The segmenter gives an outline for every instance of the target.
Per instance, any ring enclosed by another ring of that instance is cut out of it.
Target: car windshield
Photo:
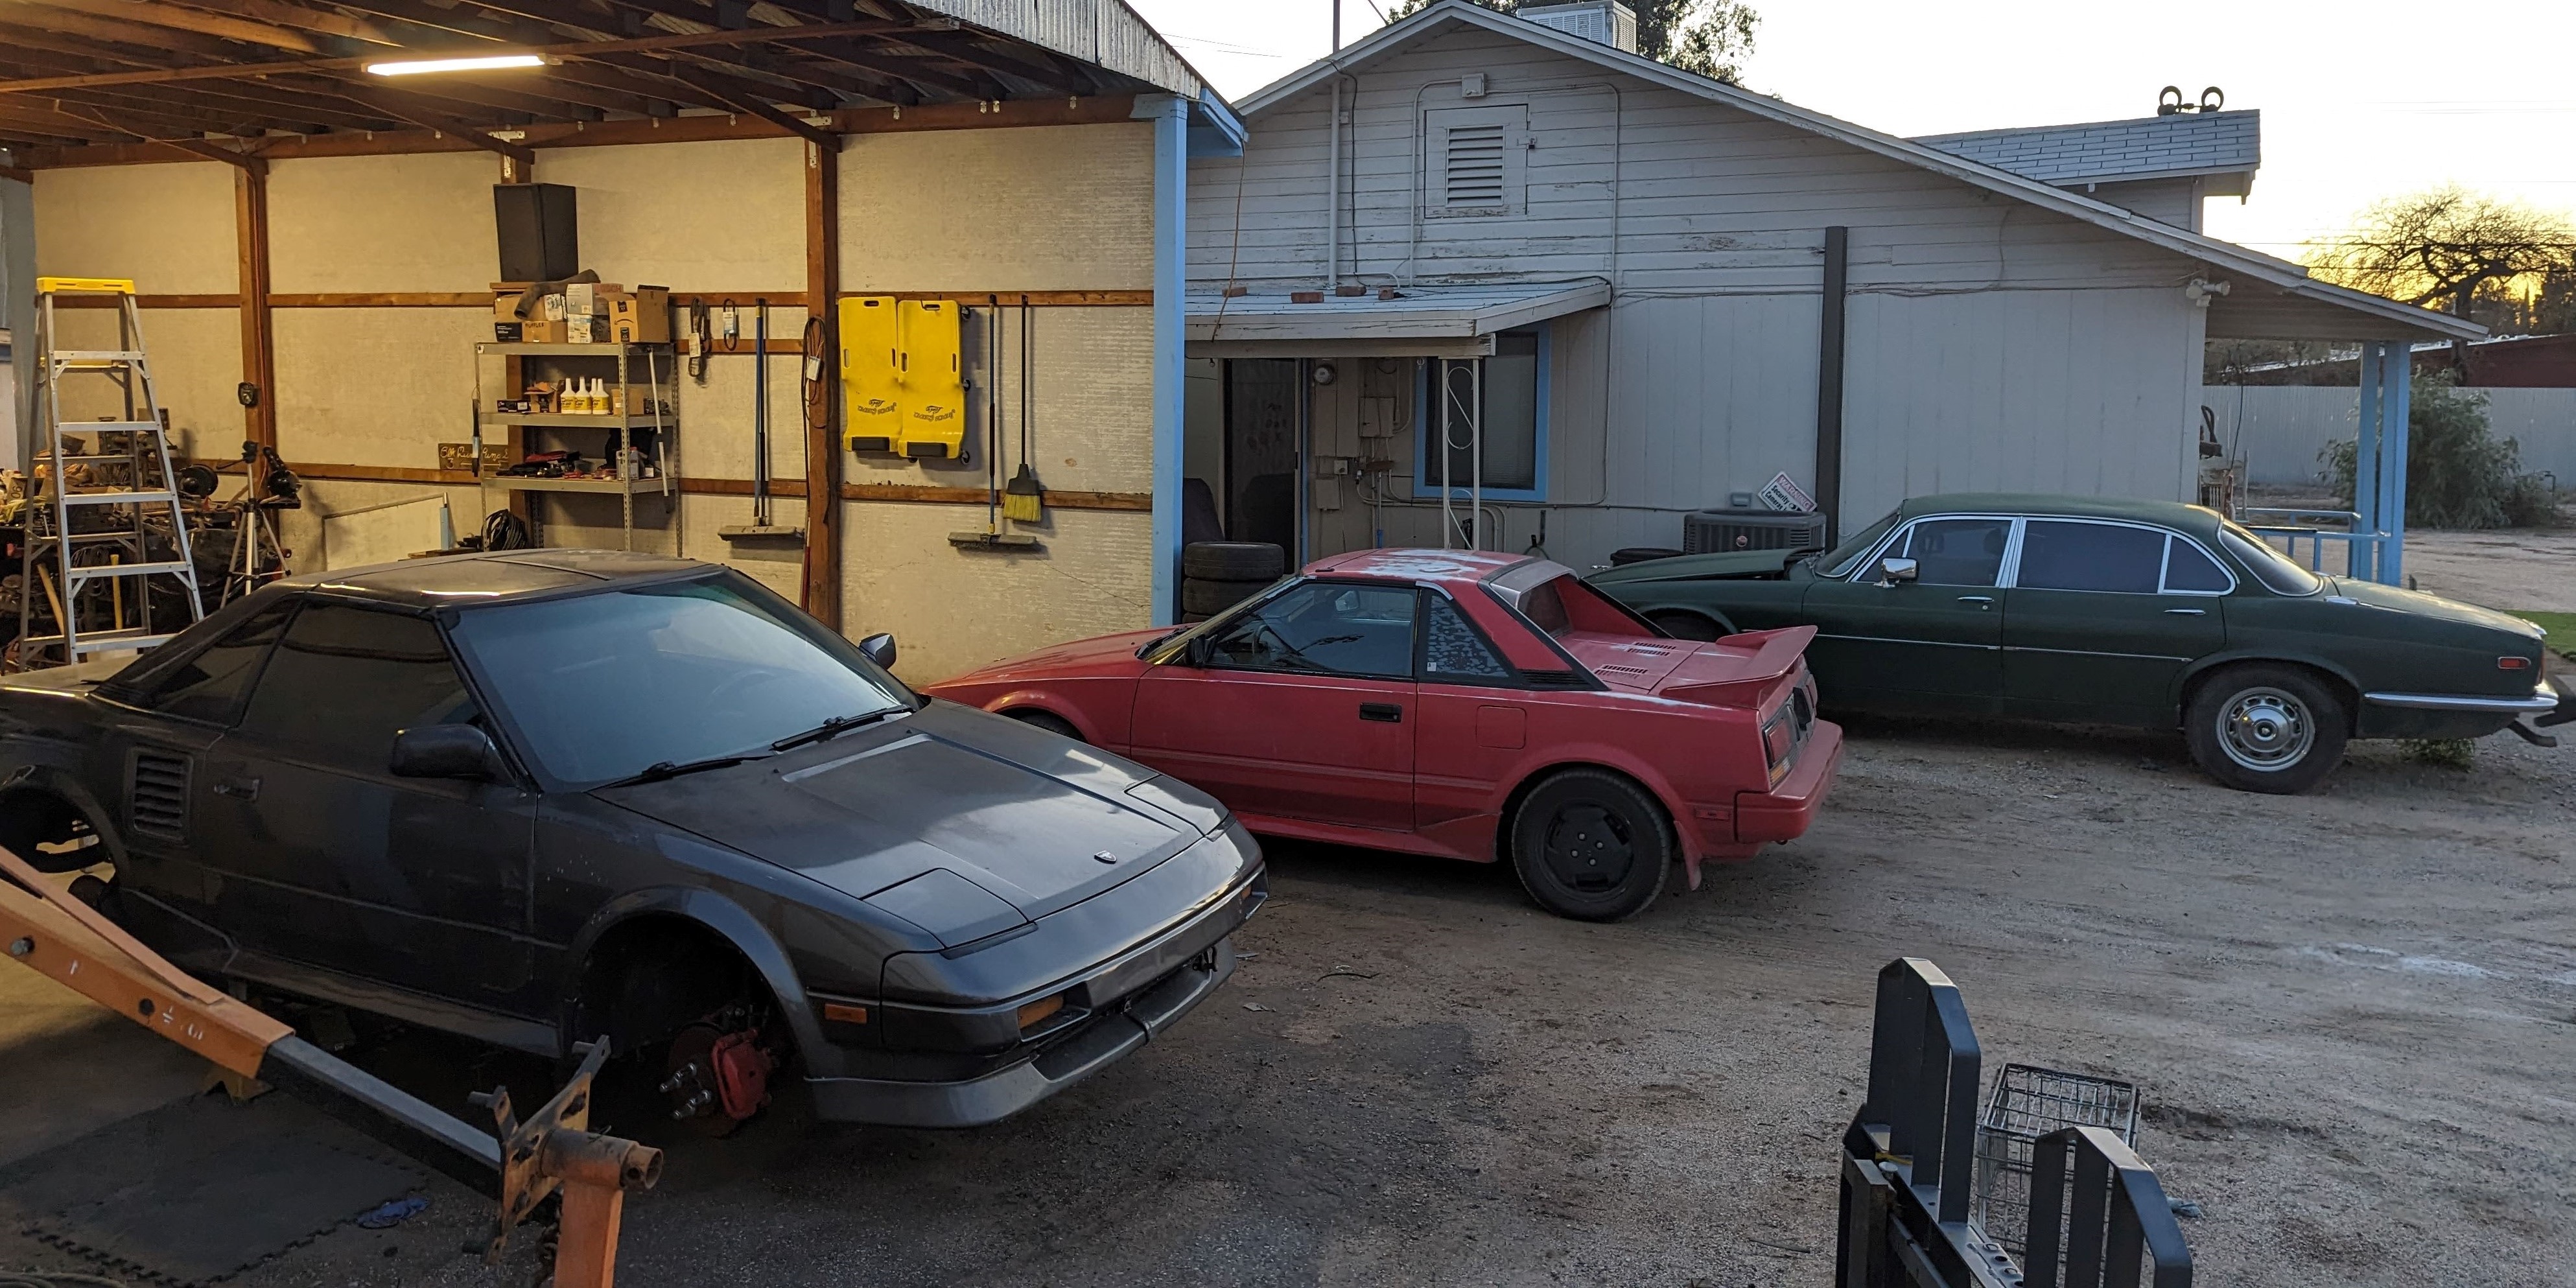
[[[1857,561],[1887,535],[1898,520],[1898,515],[1892,512],[1880,520],[1854,535],[1819,558],[1816,566],[1818,576],[1836,578],[1848,575]]]
[[[452,631],[499,707],[546,773],[573,784],[594,785],[633,776],[653,766],[769,753],[769,743],[813,729],[827,720],[910,706],[906,689],[838,637],[729,573],[714,577],[463,612]]]
[[[2264,585],[2279,594],[2297,596],[2311,595],[2322,588],[2323,582],[2307,569],[2300,566],[2254,533],[2232,522],[2223,523],[2221,534],[2222,543]]]

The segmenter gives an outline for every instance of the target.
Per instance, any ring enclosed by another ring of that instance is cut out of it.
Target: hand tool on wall
[[[1019,308],[1021,368],[1019,390],[1020,465],[1004,490],[1003,515],[1016,523],[1037,523],[1043,518],[1043,487],[1033,471],[1030,421],[1033,398],[1033,312],[1024,294]]]
[[[771,508],[767,367],[768,307],[765,299],[754,300],[754,437],[752,490],[754,511],[752,524],[720,527],[719,536],[729,541],[802,541],[803,527],[775,525]]]

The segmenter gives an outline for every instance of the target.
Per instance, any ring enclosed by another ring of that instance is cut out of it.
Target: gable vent
[[[1504,126],[1497,124],[1451,126],[1448,131],[1444,176],[1444,204],[1451,207],[1497,206],[1504,204]]]
[[[129,826],[137,834],[173,841],[184,840],[190,769],[190,762],[182,757],[138,751],[135,755],[129,793]]]

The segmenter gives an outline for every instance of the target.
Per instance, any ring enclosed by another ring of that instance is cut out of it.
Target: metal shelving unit
[[[677,392],[675,352],[670,344],[558,344],[485,341],[476,343],[475,452],[477,476],[483,488],[500,492],[614,495],[619,497],[624,548],[634,550],[636,496],[661,497],[667,507],[677,500]],[[524,371],[527,359],[556,359],[543,365],[583,378],[606,377],[607,371],[577,371],[561,360],[583,360],[583,364],[613,363],[615,389],[644,389],[648,411],[623,415],[503,412],[496,409],[500,397],[516,397],[525,387]],[[588,453],[589,443],[566,443],[566,430],[604,431],[608,437],[600,459],[614,464],[613,478],[554,478],[486,473],[480,461],[487,431],[499,431],[521,454],[558,449]],[[503,358],[509,393],[497,395],[485,388],[485,358]],[[555,443],[542,447],[528,441],[528,431],[538,431]],[[532,520],[530,525],[543,543],[541,527]],[[649,440],[636,432],[650,430]]]

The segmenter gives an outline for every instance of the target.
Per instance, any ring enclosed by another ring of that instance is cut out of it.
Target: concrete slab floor
[[[2171,738],[2026,729],[1872,724],[1857,729],[1840,788],[1814,833],[1612,927],[1566,922],[1533,911],[1504,870],[1337,849],[1274,846],[1275,899],[1239,940],[1251,957],[1232,986],[1146,1051],[1014,1121],[944,1134],[812,1126],[787,1103],[728,1142],[680,1138],[642,1112],[611,1122],[672,1149],[665,1184],[630,1205],[621,1282],[629,1285],[1628,1284],[1725,1286],[1821,1283],[1830,1276],[1836,1139],[1863,1086],[1873,971],[1897,954],[1928,955],[1961,982],[1994,1071],[2015,1060],[2136,1080],[2148,1106],[2138,1148],[2207,1217],[2184,1223],[2207,1284],[2551,1285],[2576,1261],[2575,1103],[2566,1086],[2576,1017],[2576,752],[2486,739],[2470,772],[2431,768],[2369,743],[2316,794],[2282,799],[2228,792],[2196,774]],[[455,1252],[483,1210],[441,1181],[428,1214],[385,1234],[345,1228],[242,1275],[243,1288],[528,1283],[528,1250],[497,1272]],[[370,1064],[462,1113],[461,1088],[527,1075],[504,1060],[467,1070],[451,1042],[376,1046]],[[49,1076],[122,1079],[117,1059]]]

